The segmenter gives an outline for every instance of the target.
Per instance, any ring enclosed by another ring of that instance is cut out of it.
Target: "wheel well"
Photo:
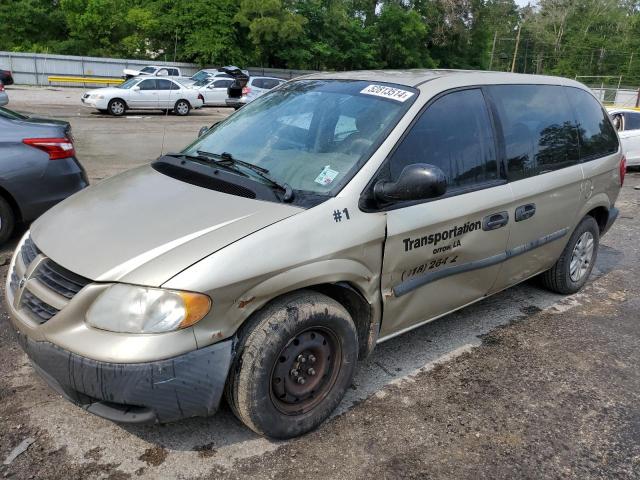
[[[602,233],[606,227],[609,215],[609,212],[607,208],[600,206],[602,207],[597,207],[588,212],[587,215],[592,216],[596,221],[599,227],[600,234]]]
[[[15,221],[20,222],[24,221],[23,216],[18,204],[9,192],[0,186],[0,196],[4,198],[8,202],[12,209],[15,215]]]
[[[117,97],[115,98],[111,98],[113,99],[109,100],[108,105],[109,105],[113,102],[117,100],[122,101],[125,106],[125,108],[128,108],[128,104],[127,103],[124,99]]]
[[[174,107],[181,101],[185,101],[191,108],[191,103],[186,99],[182,98],[184,99],[178,99],[174,105]]]
[[[348,283],[344,282],[329,284],[323,284],[312,286],[307,288],[323,294],[335,300],[344,306],[351,316],[355,324],[358,336],[359,348],[359,358],[364,358],[370,353],[374,346],[370,344],[370,333],[372,317],[372,311],[370,305],[362,294],[355,288]]]

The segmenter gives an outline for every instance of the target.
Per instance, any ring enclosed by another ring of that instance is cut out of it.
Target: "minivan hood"
[[[54,207],[32,224],[31,233],[34,243],[46,256],[67,269],[95,281],[118,281],[153,286],[159,286],[184,269],[212,253],[249,234],[301,211],[299,207],[235,196],[192,185],[164,175],[147,165],[123,173],[81,191]]]

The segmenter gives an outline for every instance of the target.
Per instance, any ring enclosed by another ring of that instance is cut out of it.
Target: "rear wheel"
[[[11,206],[4,198],[0,197],[0,244],[4,244],[10,237],[13,232],[15,225],[15,215],[13,210]]]
[[[174,108],[174,113],[179,116],[184,116],[188,115],[191,109],[191,106],[188,101],[184,100],[178,100],[175,105]]]
[[[266,307],[251,320],[240,337],[238,355],[230,373],[227,388],[227,399],[237,417],[255,432],[274,438],[291,438],[312,430],[325,420],[340,402],[352,380],[358,355],[358,344],[356,330],[350,315],[343,306],[331,298],[312,291],[301,291],[280,298]]]
[[[124,101],[120,99],[112,99],[108,105],[108,110],[111,115],[118,116],[123,116],[126,111],[126,105]]]
[[[586,283],[596,261],[599,244],[599,228],[595,218],[586,215],[575,230],[557,262],[552,268],[541,275],[542,284],[548,289],[561,294],[573,294],[580,290]]]

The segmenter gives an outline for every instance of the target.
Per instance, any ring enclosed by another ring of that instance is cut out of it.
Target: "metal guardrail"
[[[49,83],[55,82],[56,83],[72,83],[95,84],[117,85],[124,82],[124,80],[120,78],[108,78],[92,77],[70,76],[47,76]]]

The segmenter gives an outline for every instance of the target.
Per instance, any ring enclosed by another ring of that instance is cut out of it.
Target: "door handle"
[[[484,217],[482,224],[482,229],[485,231],[489,231],[497,229],[502,227],[508,224],[509,219],[509,215],[507,211],[502,212],[494,213]]]
[[[517,207],[515,211],[515,221],[517,222],[525,220],[530,218],[535,215],[536,209],[536,205],[532,203],[533,204],[528,204]]]

